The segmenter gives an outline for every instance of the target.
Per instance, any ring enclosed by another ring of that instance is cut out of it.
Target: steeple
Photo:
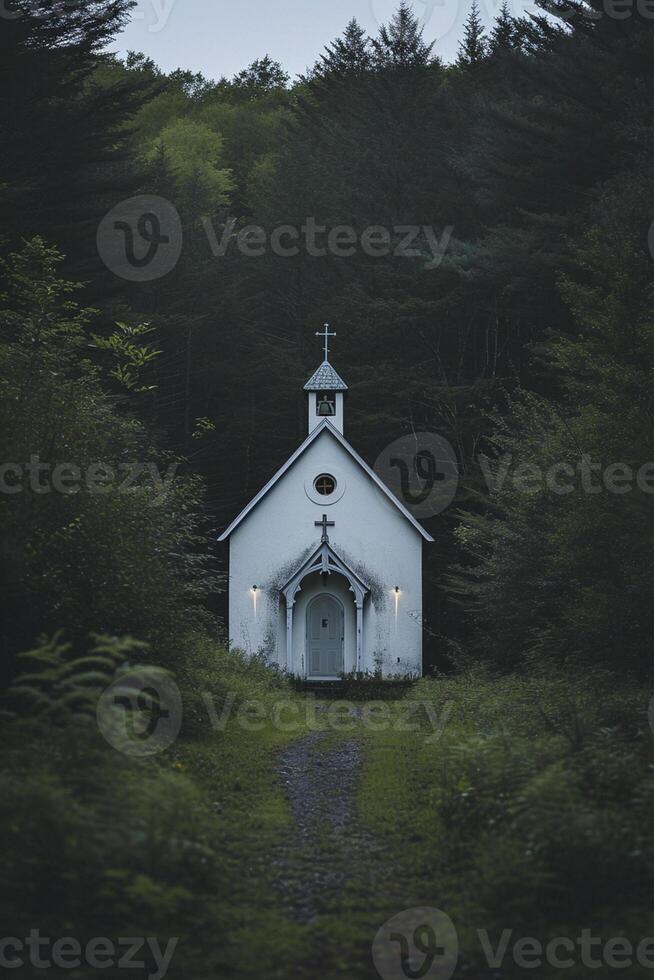
[[[344,430],[344,396],[348,389],[346,384],[340,377],[329,360],[329,338],[338,336],[329,330],[329,324],[325,324],[324,331],[315,334],[324,339],[324,361],[304,387],[308,394],[309,420],[309,434],[327,417],[342,434]]]

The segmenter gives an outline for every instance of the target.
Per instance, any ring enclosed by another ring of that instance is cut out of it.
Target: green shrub
[[[520,935],[577,935],[576,929],[594,926],[608,938],[622,934],[637,940],[652,933],[648,910],[654,879],[654,772],[652,766],[654,739],[647,717],[649,690],[602,671],[581,679],[567,672],[495,678],[482,669],[452,679],[422,680],[407,694],[408,703],[427,704],[443,726],[433,739],[431,724],[424,723],[421,734],[399,737],[393,732],[388,750],[404,759],[398,768],[400,817],[394,832],[399,850],[415,839],[405,857],[414,870],[416,892],[429,895],[430,903],[449,910],[464,928],[513,929]],[[370,781],[379,797],[389,757],[380,755],[378,765],[384,767]],[[377,832],[388,833],[387,816],[379,812]],[[377,804],[364,796],[372,813]]]
[[[225,972],[230,940],[240,927],[234,918],[233,901],[250,902],[254,916],[262,899],[258,881],[244,883],[243,858],[234,848],[239,839],[247,852],[247,834],[276,834],[286,818],[278,801],[266,754],[274,750],[274,738],[249,736],[230,721],[222,732],[212,729],[205,707],[203,718],[195,714],[194,700],[202,691],[214,696],[236,691],[239,702],[293,697],[284,679],[260,663],[229,653],[202,635],[188,635],[183,644],[188,654],[178,680],[186,714],[179,739],[164,752],[141,760],[111,748],[100,733],[96,719],[97,700],[108,685],[144,660],[144,645],[128,639],[95,638],[81,657],[57,638],[18,658],[25,669],[4,697],[0,757],[0,861],[4,870],[0,914],[11,935],[27,936],[32,928],[54,938],[73,936],[82,944],[95,937],[157,936],[164,949],[170,938],[180,939],[168,980],[208,980]],[[162,672],[152,668],[146,655],[145,671],[154,679]],[[89,980],[97,974],[83,968],[74,975]]]

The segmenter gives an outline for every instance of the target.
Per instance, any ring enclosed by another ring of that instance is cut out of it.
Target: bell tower
[[[310,434],[326,417],[342,435],[344,432],[344,400],[347,386],[335,370],[329,360],[329,337],[336,337],[336,333],[329,332],[329,324],[325,324],[325,329],[315,335],[324,339],[324,361],[304,387],[308,395],[308,428]]]

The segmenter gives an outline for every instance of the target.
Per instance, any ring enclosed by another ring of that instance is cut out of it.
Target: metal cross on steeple
[[[323,332],[317,332],[316,335],[318,337],[323,337],[325,345],[325,361],[329,361],[329,338],[338,336],[335,332],[330,332],[330,323],[325,323]]]
[[[336,526],[334,521],[329,522],[325,513],[321,521],[316,521],[315,524],[316,527],[322,527],[323,532],[322,535],[322,543],[329,543],[328,531],[327,528]]]

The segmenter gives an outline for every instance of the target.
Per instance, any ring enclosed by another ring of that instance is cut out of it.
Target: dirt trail
[[[294,820],[294,826],[287,839],[277,850],[272,861],[276,888],[283,894],[296,921],[303,923],[313,922],[346,885],[352,866],[352,849],[356,848],[357,864],[366,853],[371,854],[377,850],[374,839],[357,825],[356,794],[362,766],[362,753],[360,741],[356,736],[335,740],[320,732],[314,732],[287,747],[278,758],[277,770],[289,800]]]

